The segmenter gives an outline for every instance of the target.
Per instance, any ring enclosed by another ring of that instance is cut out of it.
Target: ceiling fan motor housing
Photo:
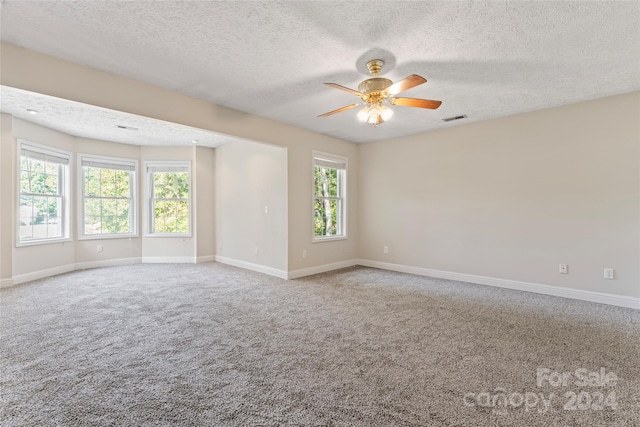
[[[384,78],[379,78],[372,78],[362,81],[358,86],[358,91],[364,95],[363,100],[368,103],[376,103],[380,102],[386,98],[385,90],[393,84],[391,80]]]

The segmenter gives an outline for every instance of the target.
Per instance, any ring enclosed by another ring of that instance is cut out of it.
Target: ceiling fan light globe
[[[357,116],[359,120],[363,122],[367,122],[369,118],[369,106],[366,106],[358,112]]]
[[[383,106],[380,107],[381,112],[380,115],[384,122],[388,120],[392,117],[394,113],[393,110],[388,107],[383,105]]]

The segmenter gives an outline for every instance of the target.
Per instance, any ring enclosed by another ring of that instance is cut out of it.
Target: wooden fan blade
[[[398,105],[414,107],[432,109],[437,109],[441,105],[442,101],[430,100],[425,99],[407,98],[391,98],[390,101],[392,105]]]
[[[404,79],[397,82],[392,85],[386,89],[386,92],[391,95],[394,95],[407,90],[414,87],[427,82],[428,81],[424,78],[416,74],[412,74]]]
[[[322,114],[316,117],[326,117],[340,112],[345,111],[358,106],[360,104],[350,104],[352,105],[345,106],[335,110]]]
[[[363,94],[357,91],[343,86],[335,83],[324,83],[325,85],[336,88],[337,89],[342,90],[357,96],[363,96]]]

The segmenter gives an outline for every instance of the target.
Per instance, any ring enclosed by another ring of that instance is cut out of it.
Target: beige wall
[[[195,198],[192,202],[194,215],[193,222],[195,230],[196,244],[196,253],[198,260],[212,260],[216,253],[215,244],[216,237],[215,232],[215,220],[216,216],[215,207],[215,171],[216,153],[213,148],[199,147],[195,147],[194,162],[195,168],[192,172],[195,178],[193,180]]]
[[[0,114],[0,281],[11,279],[13,274],[12,266],[14,234],[15,192],[15,168],[14,170],[15,146],[12,128],[12,116],[5,114]]]
[[[559,286],[636,297],[640,297],[640,175],[640,92],[593,101],[461,126],[435,132],[360,146],[360,210],[360,258],[436,270]],[[603,280],[604,267],[616,268],[616,280]],[[569,264],[569,275],[558,274],[559,263]],[[389,246],[389,254],[383,254],[384,245]]]
[[[289,271],[302,270],[329,264],[334,264],[358,258],[357,250],[358,234],[358,229],[356,225],[359,220],[358,195],[359,187],[357,176],[359,163],[356,144],[344,143],[336,144],[310,138],[312,139],[301,140],[299,144],[288,149],[289,191],[288,197],[289,209]],[[347,224],[348,236],[346,240],[329,241],[312,243],[313,229],[313,183],[312,179],[313,163],[312,150],[322,151],[348,158],[347,185]],[[307,258],[302,257],[303,250],[307,250]]]
[[[194,161],[193,157],[195,152],[193,147],[151,147],[143,146],[141,149],[141,157],[143,160],[140,165],[142,192],[140,197],[142,220],[141,224],[142,240],[142,255],[143,261],[153,261],[153,258],[163,258],[172,259],[177,262],[180,257],[185,261],[188,259],[193,259],[196,255],[195,231],[192,229],[192,237],[150,237],[146,236],[148,227],[146,221],[149,208],[146,203],[146,194],[144,191],[144,182],[145,176],[144,161],[161,161],[165,160],[186,161],[191,162],[192,172],[192,186],[194,177],[193,173]],[[192,206],[192,222],[193,220],[193,204]]]
[[[415,136],[359,146],[280,123],[232,110],[125,78],[87,68],[3,43],[0,82],[9,86],[173,122],[286,148],[286,260],[254,260],[268,266],[302,272],[359,259],[543,284],[622,295],[639,296],[639,164],[638,93],[456,127]],[[348,157],[348,240],[311,244],[312,223],[311,153],[313,149]],[[212,242],[230,240],[220,225],[230,213],[209,212],[214,195],[219,201],[223,195],[210,192],[195,196],[195,218],[212,215],[212,223],[197,221],[195,239],[178,239],[155,246],[142,244],[132,252],[147,256],[209,256],[217,251]],[[194,160],[196,175],[219,185],[219,171],[207,171],[206,163],[224,164],[218,148],[209,153],[209,161],[200,163],[198,148],[184,156]],[[616,280],[606,281],[601,278],[603,267],[616,268]],[[141,149],[140,161],[153,157],[160,152]],[[558,263],[568,263],[570,275],[558,275]],[[0,186],[6,196],[5,169],[1,169]],[[6,222],[5,209],[0,209],[0,224]],[[382,254],[382,246],[389,246],[389,254]],[[249,255],[241,251],[238,256],[244,259]]]
[[[216,218],[217,255],[231,260],[258,265],[286,272],[287,264],[287,152],[284,148],[249,142],[235,142],[216,148],[216,202],[215,206]]]
[[[13,254],[12,258],[13,269],[12,273],[14,277],[33,272],[36,265],[38,270],[47,270],[54,269],[64,266],[74,266],[75,250],[73,242],[62,242],[33,246],[15,247],[15,231],[13,235]],[[12,188],[8,189],[13,194],[10,198],[15,213],[16,209],[16,181],[17,159],[16,140],[21,139],[74,153],[74,138],[69,135],[14,118],[12,125],[12,132],[13,138],[8,143],[13,144],[12,156],[14,179]],[[71,172],[71,195],[75,194],[75,180],[73,172]],[[72,153],[70,166],[72,171],[75,166],[75,159]],[[71,225],[70,236],[74,237],[74,223],[72,220]],[[10,226],[15,229],[15,218]],[[72,208],[71,216],[73,219],[74,215]]]
[[[211,221],[203,221],[201,227],[196,224],[196,205],[202,210],[201,217],[213,217],[214,199],[212,190],[214,185],[214,149],[202,147],[143,147],[70,136],[2,113],[0,157],[0,256],[0,286],[12,281],[17,282],[69,270],[113,263],[146,261],[175,261],[192,262],[198,257],[210,261],[215,253],[215,224]],[[73,241],[30,246],[16,247],[15,236],[17,142],[18,138],[71,152],[70,174],[71,178],[70,193],[71,210],[70,215],[70,235]],[[89,154],[138,160],[139,164],[138,201],[138,237],[78,240],[78,154]],[[192,162],[192,186],[193,237],[188,238],[145,238],[143,216],[145,212],[144,160],[187,160]],[[196,192],[198,178],[202,189],[200,193]],[[103,252],[97,252],[97,245],[102,246]]]
[[[79,231],[77,221],[74,222],[73,234],[76,238],[75,243],[75,262],[80,264],[123,259],[139,259],[141,255],[141,243],[140,232],[137,237],[78,240]],[[78,154],[88,154],[129,159],[138,161],[139,173],[142,166],[140,161],[141,157],[140,148],[141,147],[99,140],[75,137],[75,146],[74,167],[73,174],[78,177]],[[74,207],[73,212],[75,218],[79,217],[78,197],[72,197]],[[141,206],[138,206],[138,227],[140,231],[141,210]],[[76,183],[73,194],[78,194],[81,190]],[[103,252],[97,252],[97,245],[102,246]],[[137,193],[141,194],[139,184]]]
[[[358,215],[357,198],[349,199],[349,218],[350,238],[344,241],[311,244],[311,191],[310,174],[312,150],[319,150],[349,157],[350,176],[357,174],[357,145],[288,125],[223,107],[133,80],[88,68],[5,43],[1,43],[0,82],[4,85],[172,122],[221,133],[242,139],[267,143],[288,148],[288,226],[289,270],[295,270],[355,259],[357,244],[357,229],[350,225]],[[348,190],[350,194],[357,194],[357,179],[350,179]],[[306,247],[309,256],[303,260],[301,253]]]

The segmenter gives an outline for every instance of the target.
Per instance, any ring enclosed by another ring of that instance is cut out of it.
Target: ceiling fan
[[[364,102],[365,106],[357,115],[360,120],[376,126],[387,120],[393,115],[393,111],[385,104],[397,105],[431,109],[436,109],[441,105],[441,101],[423,99],[395,97],[399,93],[427,82],[427,80],[419,75],[413,74],[395,83],[388,79],[377,77],[384,64],[381,59],[373,59],[366,64],[372,77],[361,82],[357,91],[334,83],[325,83],[325,85],[359,96]],[[320,115],[317,117],[325,117],[363,105],[362,103],[355,103]]]

